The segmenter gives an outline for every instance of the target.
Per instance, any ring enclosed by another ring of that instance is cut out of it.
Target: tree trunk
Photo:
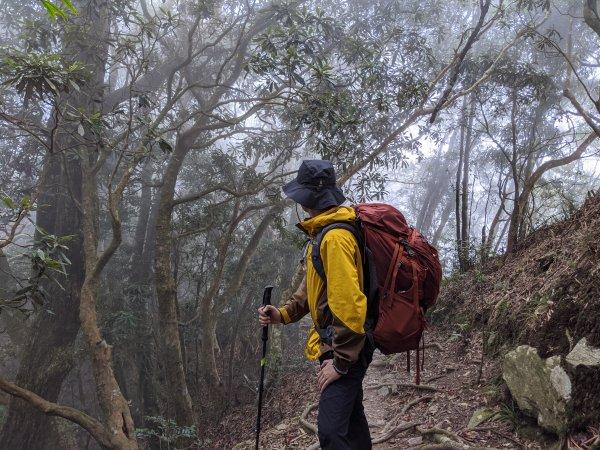
[[[434,217],[440,203],[443,199],[443,194],[448,187],[450,182],[448,174],[452,150],[455,148],[458,135],[457,131],[453,131],[448,138],[443,140],[438,151],[438,155],[432,162],[433,167],[431,176],[427,183],[427,187],[423,202],[419,209],[419,213],[416,224],[416,228],[418,229],[426,236],[430,235],[432,225]],[[448,150],[444,155],[443,148],[446,143],[448,143]]]
[[[217,396],[213,396],[213,398],[219,397],[223,394],[221,378],[217,366],[217,355],[219,347],[216,334],[216,328],[217,324],[216,317],[207,310],[202,316],[201,321],[201,333],[200,360],[202,369],[202,373],[209,391],[213,394],[218,394]]]
[[[431,240],[432,246],[437,246],[439,240],[449,220],[454,205],[453,204],[451,197],[450,197],[445,207],[440,216],[440,220]]]
[[[146,248],[149,244],[146,238],[149,227],[152,199],[152,190],[149,184],[151,182],[153,167],[153,161],[149,158],[145,163],[141,175],[141,193],[139,211],[134,237],[130,267],[131,279],[135,282],[148,282],[148,265],[143,264],[144,259],[143,257],[147,250]]]
[[[10,345],[15,349],[15,353],[19,354],[26,340],[28,329],[24,316],[20,312],[9,309],[4,309],[0,314],[0,334],[6,333],[10,340]],[[18,290],[18,286],[15,280],[12,276],[12,272],[7,257],[0,247],[0,299],[10,299],[14,297],[14,293]]]
[[[43,181],[39,198],[36,220],[36,225],[49,233],[59,236],[73,236],[66,254],[71,263],[66,269],[67,275],[57,277],[64,290],[55,283],[44,281],[42,285],[47,293],[48,307],[38,312],[34,319],[29,340],[25,347],[15,382],[18,386],[31,391],[52,402],[56,402],[63,382],[73,366],[73,345],[79,329],[78,313],[81,288],[84,276],[81,225],[81,215],[75,203],[81,199],[81,177],[79,163],[76,158],[71,158],[61,165],[61,154],[47,156],[45,163]],[[51,418],[35,409],[17,397],[11,397],[8,416],[0,437],[0,449],[13,449],[44,450],[48,448],[51,434]]]
[[[459,270],[463,271],[463,261],[462,257],[463,253],[463,248],[461,219],[461,182],[463,174],[463,163],[465,144],[466,120],[466,96],[463,100],[460,129],[459,156],[458,165],[456,170],[455,185],[455,227],[456,237],[457,253],[459,265]]]
[[[467,121],[462,164],[462,169],[461,208],[461,218],[460,239],[461,245],[459,258],[460,262],[460,267],[462,271],[468,270],[470,266],[470,228],[469,205],[469,184],[470,154],[473,143],[472,134],[473,121],[475,112],[475,92],[470,97],[470,106]]]
[[[511,121],[512,145],[512,157],[509,161],[511,168],[512,178],[514,191],[512,212],[509,219],[507,245],[507,252],[511,253],[516,245],[518,230],[518,224],[520,221],[520,203],[521,181],[519,171],[517,165],[518,152],[517,151],[517,129],[516,118],[517,110],[516,89],[512,89],[512,96]]]
[[[114,375],[112,364],[112,347],[104,340],[98,325],[98,319],[96,307],[99,283],[102,267],[98,268],[98,235],[99,223],[98,190],[96,178],[91,172],[91,164],[87,164],[83,178],[83,198],[82,202],[84,249],[86,276],[81,291],[81,299],[79,316],[82,330],[90,352],[98,401],[104,417],[103,423],[112,436],[113,449],[134,450],[138,448],[135,435],[135,429],[128,402],[124,397]],[[90,158],[87,154],[82,158]]]
[[[176,180],[189,146],[183,135],[179,140],[169,162],[168,166],[163,178],[163,183],[160,194],[157,215],[154,246],[154,265],[159,315],[159,323],[164,364],[168,381],[167,387],[168,399],[171,404],[168,410],[174,412],[174,418],[179,426],[192,426],[195,422],[191,399],[188,389],[185,374],[179,332],[179,318],[177,312],[177,287],[171,268],[172,238],[171,219]]]
[[[506,195],[504,191],[504,187],[502,186],[500,196],[500,204],[493,218],[488,232],[482,245],[482,264],[485,265],[490,255],[491,250],[493,244],[495,240],[498,227],[501,218],[504,211],[504,207]]]
[[[36,218],[37,225],[48,233],[59,236],[73,236],[68,245],[67,256],[72,263],[66,268],[66,277],[57,277],[62,287],[53,282],[44,282],[43,286],[47,293],[47,307],[40,311],[34,319],[31,336],[23,354],[23,358],[15,381],[17,385],[34,393],[51,402],[57,401],[64,380],[73,366],[73,345],[79,329],[79,308],[81,291],[84,279],[82,216],[79,205],[82,200],[81,164],[79,158],[65,157],[64,151],[80,146],[80,140],[72,124],[60,124],[53,154],[47,156],[44,165]],[[79,13],[65,37],[65,54],[84,64],[93,76],[92,80],[78,92],[60,99],[57,108],[71,108],[90,114],[95,110],[97,99],[102,98],[101,89],[104,80],[108,25],[107,14],[109,3],[95,0],[80,1],[77,5]],[[0,448],[13,449],[41,450],[49,448],[51,418],[13,396],[10,404],[8,416],[0,439]]]

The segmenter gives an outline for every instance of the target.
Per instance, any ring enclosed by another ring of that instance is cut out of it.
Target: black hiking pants
[[[363,389],[362,384],[367,368],[371,361],[373,351],[366,348],[361,353],[361,359],[351,366],[348,372],[339,379],[327,386],[320,396],[318,412],[318,434],[321,450],[368,450],[372,448],[370,432],[363,406]]]

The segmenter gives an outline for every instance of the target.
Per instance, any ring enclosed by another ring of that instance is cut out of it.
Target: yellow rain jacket
[[[279,310],[285,324],[297,321],[309,312],[313,322],[306,344],[305,353],[309,360],[315,360],[327,351],[332,350],[335,369],[340,373],[346,373],[352,363],[357,361],[365,341],[365,332],[364,327],[367,310],[367,300],[363,290],[363,270],[360,249],[352,233],[344,229],[332,229],[325,234],[321,243],[320,254],[324,268],[327,282],[323,281],[313,267],[311,258],[312,244],[307,245],[305,259],[305,276],[299,288]],[[297,225],[312,239],[324,227],[334,222],[353,221],[356,217],[355,211],[350,207],[338,206],[303,221]],[[332,345],[330,346],[321,341],[317,329],[326,329],[330,326],[332,332]]]

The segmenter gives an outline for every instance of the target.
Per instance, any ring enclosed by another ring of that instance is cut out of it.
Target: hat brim
[[[317,210],[322,210],[341,205],[347,199],[337,186],[328,187],[324,187],[319,190],[311,188],[301,184],[296,179],[282,186],[283,191],[285,195],[304,207]]]

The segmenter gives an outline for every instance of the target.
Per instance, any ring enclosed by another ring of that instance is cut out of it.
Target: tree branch
[[[454,65],[454,69],[450,76],[448,84],[445,90],[441,96],[437,104],[433,109],[430,120],[430,124],[434,122],[439,112],[442,108],[445,102],[451,93],[458,79],[462,63],[470,49],[478,38],[486,16],[491,4],[491,0],[486,0],[481,6],[481,10],[479,18],[468,39],[455,61]]]
[[[48,415],[61,417],[77,424],[90,433],[98,442],[102,446],[108,448],[113,447],[109,433],[103,426],[101,422],[85,413],[74,408],[51,402],[46,400],[34,393],[18,386],[0,377],[0,390],[1,390],[13,396],[23,399],[36,409],[43,413]]]

